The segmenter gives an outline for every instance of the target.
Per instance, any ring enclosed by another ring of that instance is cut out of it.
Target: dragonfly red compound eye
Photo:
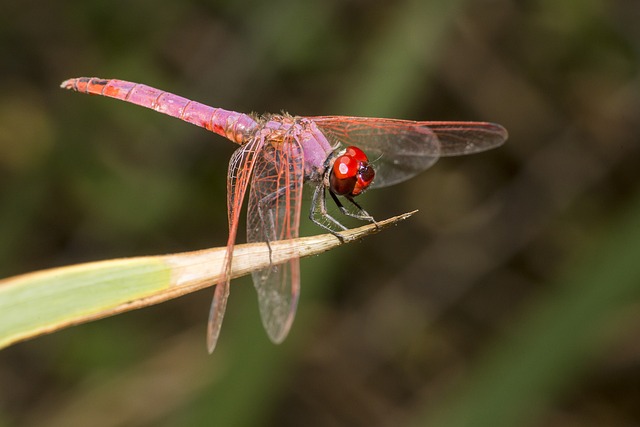
[[[330,176],[330,186],[333,193],[337,195],[347,195],[352,193],[357,183],[357,177],[359,162],[353,157],[345,153],[337,158],[334,163],[332,168],[332,172]]]
[[[351,194],[351,195],[356,196],[363,191],[367,189],[372,182],[375,176],[375,172],[372,166],[365,162],[361,162],[360,166],[358,171],[356,184]]]
[[[345,156],[348,156],[352,158],[361,163],[367,163],[368,159],[366,155],[360,148],[354,146],[350,146],[346,148]]]
[[[345,195],[356,196],[366,189],[371,183],[375,175],[373,168],[368,163],[368,159],[365,153],[359,148],[353,146],[349,146],[343,155],[339,156],[334,162],[330,179],[330,184],[332,192],[337,195]]]

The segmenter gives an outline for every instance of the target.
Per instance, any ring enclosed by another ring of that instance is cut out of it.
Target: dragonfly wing
[[[509,136],[506,129],[500,125],[487,122],[418,122],[427,127],[436,134],[440,142],[441,156],[454,156],[472,154],[495,148],[503,144]]]
[[[270,242],[298,237],[301,207],[304,166],[303,152],[300,143],[293,136],[289,136],[277,143],[265,143],[263,148],[257,156],[250,192],[247,221],[247,238],[249,242]],[[294,259],[283,264],[275,265],[252,273],[253,282],[257,292],[262,322],[271,340],[275,343],[280,343],[286,338],[295,317],[300,287],[299,259]]]
[[[393,119],[351,117],[343,116],[320,116],[310,117],[331,141],[347,145],[354,145],[364,150],[375,167],[376,175],[372,187],[377,188],[396,184],[412,177],[433,165],[440,156],[447,156],[469,154],[493,148],[503,143],[507,136],[505,129],[496,124],[481,122],[430,122]]]
[[[256,156],[260,151],[263,142],[259,138],[254,138],[234,152],[230,161],[227,182],[227,194],[229,234],[222,272],[214,292],[214,296],[209,315],[207,335],[207,345],[209,353],[213,352],[217,342],[229,295],[230,277],[233,254],[237,233],[241,208],[256,160]]]

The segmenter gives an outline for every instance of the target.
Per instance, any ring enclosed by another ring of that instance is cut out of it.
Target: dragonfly
[[[509,137],[506,129],[498,124],[486,122],[419,121],[395,119],[341,116],[313,116],[305,117],[277,114],[251,115],[213,107],[142,84],[122,80],[91,77],[80,77],[64,81],[60,87],[83,93],[110,97],[151,109],[206,129],[240,145],[230,157],[227,179],[227,203],[229,232],[222,271],[215,289],[207,326],[207,347],[210,354],[217,344],[229,294],[232,257],[240,220],[241,208],[248,190],[248,209],[246,223],[248,242],[271,242],[298,237],[301,212],[302,190],[305,182],[314,187],[309,216],[314,223],[341,238],[340,232],[348,229],[327,209],[327,192],[342,214],[375,224],[375,219],[353,199],[369,188],[387,187],[406,180],[429,168],[442,156],[453,156],[477,153],[500,146]],[[262,323],[271,341],[281,343],[287,336],[294,320],[300,292],[300,270],[298,258],[284,264],[274,265],[252,273],[253,284],[257,292]],[[349,208],[345,207],[341,200],[347,200]]]

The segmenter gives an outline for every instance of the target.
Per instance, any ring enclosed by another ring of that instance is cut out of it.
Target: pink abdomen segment
[[[83,93],[106,96],[114,98],[145,107],[199,126],[225,137],[239,144],[245,143],[257,124],[249,115],[208,106],[168,92],[162,91],[146,85],[116,79],[82,78],[67,79],[61,84],[62,88],[70,89]]]

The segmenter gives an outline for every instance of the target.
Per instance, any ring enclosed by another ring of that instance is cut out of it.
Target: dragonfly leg
[[[309,218],[318,226],[328,231],[335,236],[343,243],[344,239],[340,232],[335,230],[334,226],[341,230],[347,230],[347,227],[346,227],[328,213],[326,205],[326,189],[322,184],[318,184],[315,189],[312,200]]]
[[[272,256],[272,249],[270,244],[271,238],[273,234],[273,221],[267,222],[264,216],[262,207],[260,205],[263,202],[260,202],[258,207],[258,215],[262,223],[265,224],[264,228],[265,232],[264,241],[268,247],[269,253],[269,261],[270,265],[273,265]],[[269,224],[268,228],[266,224]]]
[[[372,223],[377,227],[378,225],[374,218],[366,211],[350,196],[345,196],[345,198],[351,202],[357,209],[357,212],[352,212],[345,208],[338,198],[334,193],[330,191],[330,194],[337,206],[344,215],[358,219],[368,221]]]
[[[345,212],[346,215],[351,216],[355,218],[368,221],[374,224],[378,229],[378,224],[372,216],[365,210],[350,196],[344,196],[358,209],[358,213],[349,212]]]
[[[270,242],[277,239],[276,235],[274,213],[273,208],[273,201],[288,191],[288,187],[281,187],[275,192],[264,197],[257,202],[257,207],[258,215],[262,224],[263,236],[262,236],[269,249],[270,264],[273,264],[271,256],[271,249]]]
[[[270,261],[273,264],[271,257],[271,249],[270,242],[278,240],[277,232],[276,219],[277,214],[276,212],[278,208],[277,203],[278,199],[284,200],[286,193],[294,190],[297,184],[293,183],[287,186],[281,187],[276,191],[264,196],[256,202],[256,208],[258,217],[262,226],[261,228],[262,232],[259,241],[264,241],[267,245],[269,249]],[[280,210],[284,208],[284,206],[280,206]]]

